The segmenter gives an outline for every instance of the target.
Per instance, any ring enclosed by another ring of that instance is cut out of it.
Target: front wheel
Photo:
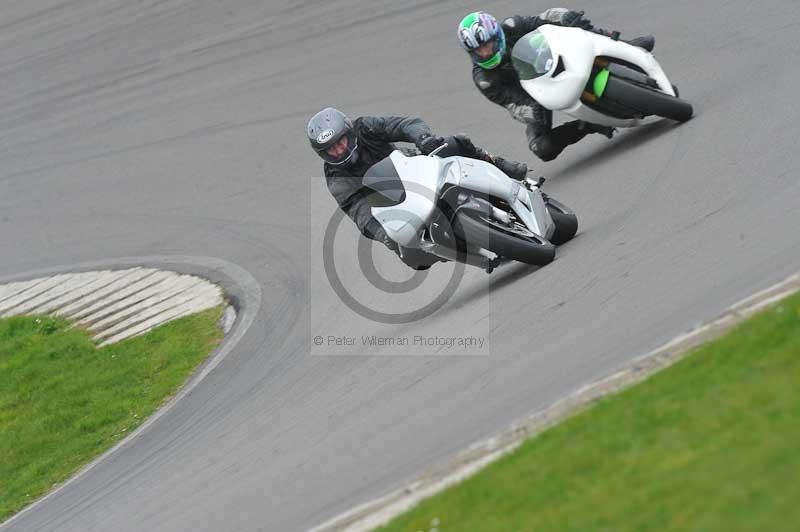
[[[578,220],[576,215],[564,205],[549,196],[546,205],[555,225],[555,230],[549,241],[555,245],[561,245],[572,239],[578,231]]]
[[[502,257],[534,265],[544,265],[553,261],[555,257],[555,246],[549,241],[530,231],[523,225],[517,222],[512,226],[507,226],[489,216],[463,211],[456,215],[453,226],[456,235],[470,245],[477,246],[491,251]]]
[[[688,121],[693,115],[693,107],[689,102],[662,92],[654,88],[648,87],[613,75],[608,77],[608,81],[603,94],[603,98],[607,98],[646,115],[654,115],[682,122]]]

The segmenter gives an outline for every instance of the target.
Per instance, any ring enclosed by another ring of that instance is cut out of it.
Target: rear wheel
[[[549,241],[530,231],[523,225],[517,222],[512,226],[508,226],[488,216],[470,212],[462,211],[456,215],[454,223],[454,233],[468,244],[490,250],[502,257],[534,265],[544,265],[555,260],[555,246]]]
[[[639,84],[614,76],[609,76],[602,98],[614,101],[636,110],[645,115],[654,115],[682,122],[689,120],[693,114],[693,108],[690,103],[662,92],[656,89]]]

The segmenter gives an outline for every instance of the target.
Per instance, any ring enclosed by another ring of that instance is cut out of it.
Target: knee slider
[[[542,136],[544,137],[538,137],[534,139],[529,143],[529,147],[532,152],[543,161],[553,161],[561,151],[551,142],[549,138]]]

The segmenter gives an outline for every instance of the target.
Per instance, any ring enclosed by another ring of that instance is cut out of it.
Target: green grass
[[[742,324],[730,333],[702,347],[672,367],[627,390],[603,400],[531,440],[465,482],[428,499],[381,530],[390,531],[429,531],[435,522],[439,531],[726,531],[800,531],[800,294]]]
[[[0,320],[0,521],[4,520],[61,482],[134,429],[178,389],[192,372],[219,343],[223,335],[217,324],[223,308],[219,307],[166,324],[145,335],[97,350],[87,332],[69,328],[65,320],[46,317],[17,317]]]

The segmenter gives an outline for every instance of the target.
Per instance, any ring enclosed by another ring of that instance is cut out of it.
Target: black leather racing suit
[[[362,178],[365,172],[376,163],[385,158],[395,149],[393,142],[407,142],[418,144],[422,138],[431,135],[431,130],[423,121],[415,117],[388,117],[368,116],[355,119],[353,125],[358,141],[358,158],[353,164],[337,166],[325,163],[324,170],[328,189],[336,200],[339,206],[353,221],[364,236],[376,240],[383,240],[384,232],[379,222],[372,217],[371,208],[362,189]]]
[[[545,24],[561,25],[562,18],[571,11],[561,8],[551,8],[536,16],[515,16],[505,19],[501,24],[506,37],[507,51],[500,64],[493,69],[484,69],[477,65],[473,65],[473,81],[482,94],[491,101],[508,109],[514,119],[526,124],[526,133],[531,151],[544,161],[554,160],[566,146],[576,143],[589,133],[593,132],[585,123],[577,120],[565,123],[555,128],[552,127],[552,112],[539,104],[520,85],[519,79],[511,63],[510,55],[514,45],[522,36]]]

